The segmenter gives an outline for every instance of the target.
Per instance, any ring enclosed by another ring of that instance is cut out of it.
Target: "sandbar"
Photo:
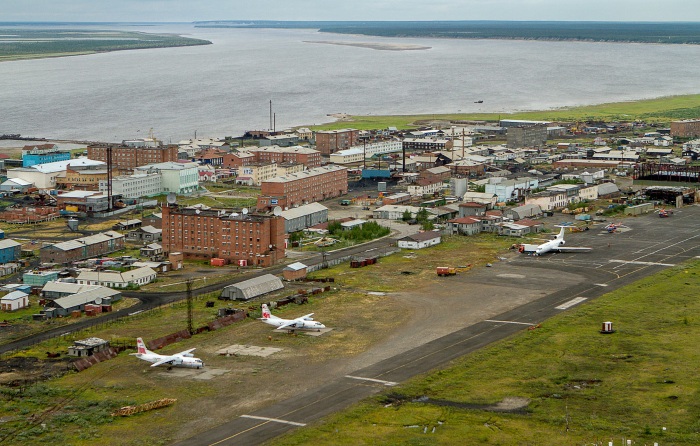
[[[426,50],[431,49],[431,47],[418,45],[406,44],[382,43],[364,42],[353,42],[331,41],[304,41],[304,43],[316,43],[336,45],[359,47],[377,50],[394,51]]]

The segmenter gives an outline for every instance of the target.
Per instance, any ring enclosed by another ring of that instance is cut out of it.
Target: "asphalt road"
[[[549,289],[556,290],[544,296],[416,347],[334,379],[330,383],[248,414],[241,414],[229,422],[175,444],[179,446],[208,445],[257,445],[295,428],[308,424],[421,373],[425,373],[454,359],[545,321],[555,315],[654,273],[700,255],[700,234],[697,230],[700,207],[692,206],[676,211],[672,218],[662,219],[653,214],[624,220],[626,227],[617,233],[609,234],[603,231],[601,225],[583,233],[566,234],[565,238],[569,246],[588,246],[594,249],[588,253],[564,254],[551,254],[539,257],[523,255],[511,257],[488,268],[476,270],[472,278],[475,282],[496,284],[511,281],[522,287],[538,287],[538,275],[532,271],[542,271]],[[574,284],[551,283],[552,271],[573,272],[585,279]]]

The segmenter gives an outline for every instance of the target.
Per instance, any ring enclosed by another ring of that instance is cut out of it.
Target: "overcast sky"
[[[143,22],[187,22],[201,20],[334,20],[536,20],[629,21],[700,21],[700,0],[346,0],[342,1],[328,0],[1,0],[0,21],[120,21]]]

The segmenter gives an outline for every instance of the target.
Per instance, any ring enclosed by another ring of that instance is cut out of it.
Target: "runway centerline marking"
[[[302,427],[307,425],[305,423],[291,422],[293,421],[284,420],[273,418],[257,416],[249,415],[241,415],[242,418],[246,418],[259,420],[275,422],[279,423],[293,425]]]
[[[569,308],[586,300],[588,299],[584,297],[577,297],[556,307],[554,308],[560,310],[564,310]]]
[[[382,380],[370,378],[354,376],[350,375],[345,375],[346,378],[354,379],[358,380],[374,382],[386,385],[387,386],[394,386],[399,384],[396,382]]]
[[[511,321],[495,320],[485,320],[485,322],[500,323],[516,324],[523,325],[527,325],[529,326],[536,325],[536,324],[524,322]]]

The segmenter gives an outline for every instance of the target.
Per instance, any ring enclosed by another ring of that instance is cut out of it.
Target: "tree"
[[[403,213],[402,217],[402,221],[408,221],[412,219],[412,217],[411,213],[407,208]]]
[[[434,229],[434,225],[432,221],[426,220],[422,222],[421,228],[426,231],[430,231]]]
[[[422,222],[427,221],[428,219],[428,212],[426,208],[421,208],[421,210],[417,213],[416,218],[417,221]]]

